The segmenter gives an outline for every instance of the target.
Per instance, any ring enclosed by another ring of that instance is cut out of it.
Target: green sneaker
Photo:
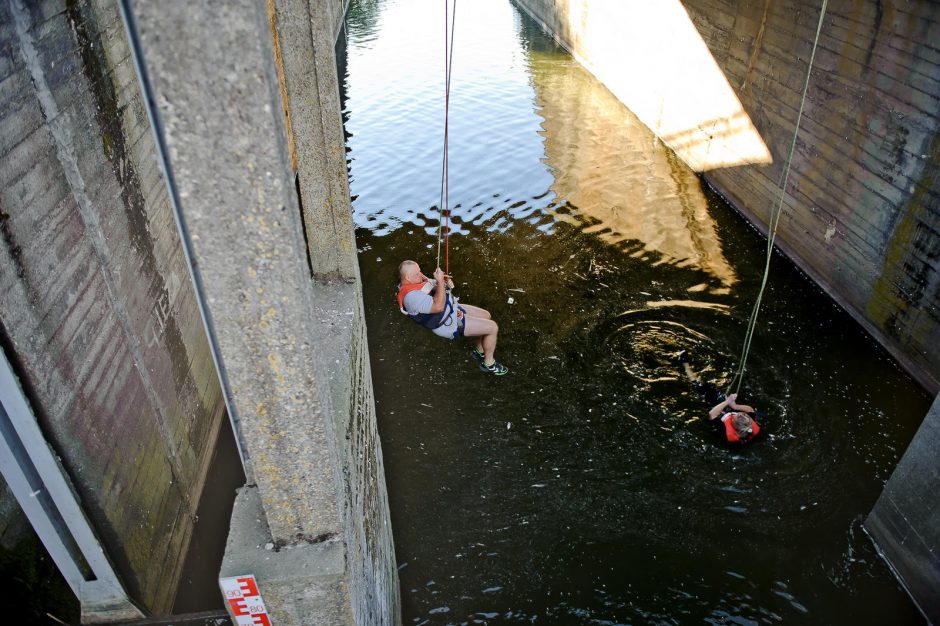
[[[484,361],[485,356],[483,352],[479,351],[475,348],[474,347],[471,351],[472,356],[478,361],[481,363]]]
[[[488,365],[483,362],[481,362],[479,366],[480,370],[493,374],[497,376],[501,376],[506,374],[510,371],[506,366],[494,361],[492,364]]]

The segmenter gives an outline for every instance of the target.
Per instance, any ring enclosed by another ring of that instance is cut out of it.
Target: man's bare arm
[[[729,400],[726,399],[722,402],[716,405],[711,409],[710,409],[708,414],[711,421],[716,418],[723,413],[725,408],[729,405]]]
[[[446,284],[443,272],[440,268],[437,268],[434,273],[434,277],[437,283],[433,301],[430,313],[439,313],[445,310],[446,296]]]
[[[709,419],[714,419],[726,411],[724,410],[728,408],[732,410],[749,412],[753,412],[753,408],[746,405],[740,405],[736,404],[737,393],[726,396],[725,400],[713,407],[709,412]]]
[[[748,405],[738,404],[733,402],[729,405],[733,410],[748,413],[754,413],[755,409]]]

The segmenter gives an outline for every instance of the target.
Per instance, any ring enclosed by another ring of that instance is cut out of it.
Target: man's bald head
[[[416,277],[420,277],[420,268],[416,262],[411,260],[403,260],[399,266],[399,271],[401,282],[418,282],[414,280]]]

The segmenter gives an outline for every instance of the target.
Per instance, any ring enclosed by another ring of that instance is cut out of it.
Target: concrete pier
[[[322,23],[325,17],[343,18],[335,3],[276,1],[266,9],[249,0],[226,4],[226,10],[175,0],[169,3],[133,5],[133,27],[139,35],[142,72],[150,91],[170,184],[221,360],[222,381],[231,391],[231,410],[238,416],[250,485],[237,499],[222,576],[255,573],[275,624],[398,624],[398,585],[377,430],[345,166],[333,47],[340,21]]]
[[[884,557],[931,623],[940,624],[940,497],[940,473],[938,473],[937,452],[940,448],[940,396],[938,396],[912,442],[885,486],[884,490],[864,525]]]
[[[171,611],[212,454],[224,417],[224,405],[160,168],[154,158],[155,146],[117,4],[108,0],[69,3],[0,1],[0,292],[0,343],[47,444],[52,448],[130,599],[145,612],[161,614]],[[102,617],[79,593],[86,620]],[[2,396],[3,408],[9,412],[15,398]]]

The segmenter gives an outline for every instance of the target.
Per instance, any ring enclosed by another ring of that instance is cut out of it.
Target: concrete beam
[[[346,165],[334,46],[336,29],[330,18],[337,13],[337,4],[341,15],[342,0],[269,0],[274,10],[272,29],[276,30],[277,53],[287,100],[290,134],[289,139],[296,155],[297,183],[301,195],[312,273],[320,281],[352,280],[357,274],[357,265]]]
[[[864,524],[879,550],[930,623],[940,624],[940,497],[940,475],[937,463],[937,451],[940,447],[940,396],[937,396],[932,406]]]
[[[342,18],[332,2],[329,7],[285,3],[280,17],[260,3],[240,0],[221,9],[172,0],[157,7],[146,2],[126,9],[141,61],[142,80],[153,104],[152,114],[185,245],[189,247],[197,289],[206,305],[207,325],[219,348],[221,376],[228,386],[241,429],[253,487],[239,497],[222,575],[255,574],[276,624],[399,624],[398,583],[377,430],[346,173],[332,37],[341,23],[319,24],[320,12]],[[303,211],[291,167],[291,143],[296,151]],[[280,75],[272,43],[277,40],[288,54]],[[290,137],[281,94],[287,94],[294,129]],[[305,51],[318,59],[311,73]],[[284,21],[273,31],[269,15]]]
[[[353,624],[349,610],[344,549],[342,541],[334,538],[323,542],[280,547],[271,542],[271,534],[265,522],[261,499],[256,487],[243,487],[236,499],[220,579],[253,573],[258,582],[259,590],[270,612],[272,624]]]
[[[333,456],[329,372],[318,366],[324,360],[314,352],[313,294],[302,220],[287,157],[288,152],[267,19],[263,6],[250,0],[240,0],[219,6],[175,0],[159,3],[134,3],[130,12],[136,25],[145,81],[152,98],[158,138],[163,143],[170,184],[206,306],[208,318],[222,356],[221,369],[230,386],[241,428],[252,477],[259,490],[266,519],[276,545],[288,545],[336,536],[341,530],[338,508],[339,464]]]

